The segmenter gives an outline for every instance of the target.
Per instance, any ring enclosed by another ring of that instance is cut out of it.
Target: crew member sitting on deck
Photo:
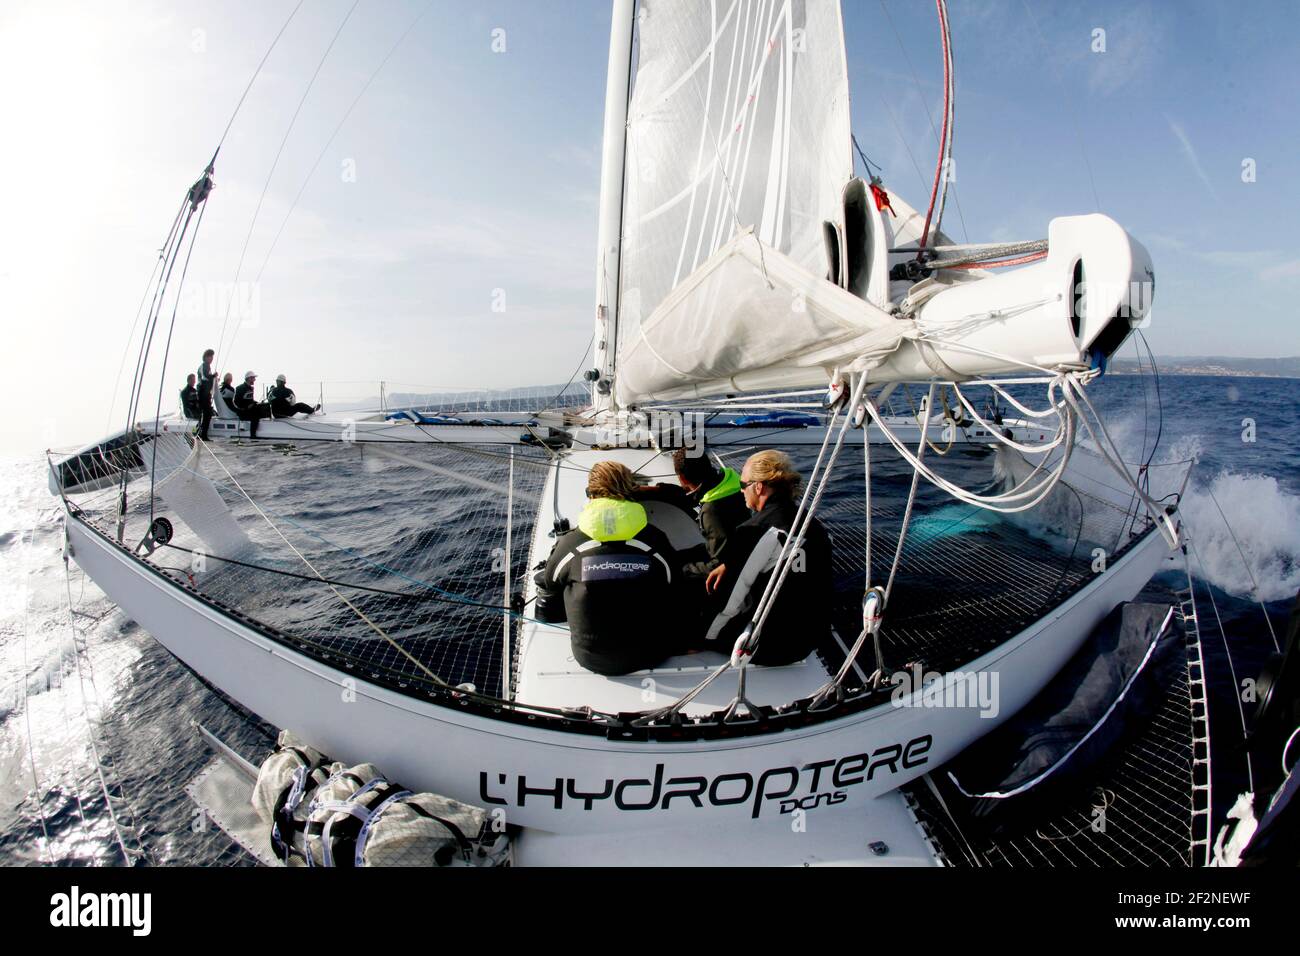
[[[795,516],[800,477],[786,453],[767,449],[748,458],[742,471],[740,485],[747,505],[754,514],[731,533],[719,557],[721,562],[709,573],[705,583],[711,594],[726,595],[726,603],[709,628],[706,644],[717,641],[725,654],[751,621],[754,608],[764,592]],[[775,596],[750,663],[778,666],[803,660],[829,634],[832,591],[831,546],[829,537],[817,518],[810,519],[801,549],[793,554],[782,586]]]
[[[223,376],[219,390],[221,397],[229,408],[234,411],[234,404],[235,390],[233,384],[233,374],[227,371]]]
[[[271,414],[270,406],[264,402],[257,402],[255,398],[254,387],[257,375],[252,371],[247,371],[243,383],[235,389],[232,407],[240,418],[250,423],[250,437],[255,438],[257,431],[257,424],[260,419],[269,418]]]
[[[733,468],[724,467],[720,471],[707,453],[688,454],[688,449],[680,448],[673,455],[674,468],[680,485],[686,492],[693,509],[697,509],[697,520],[705,541],[707,558],[684,565],[683,571],[689,577],[702,578],[714,569],[732,531],[750,517],[741,486],[740,476]]]
[[[276,384],[269,392],[270,408],[275,418],[288,418],[297,413],[312,414],[320,409],[320,404],[313,407],[305,403],[297,402],[295,393],[287,386],[285,374],[279,374],[276,379]]]
[[[193,420],[198,420],[200,416],[199,394],[196,388],[196,375],[192,373],[187,376],[187,385],[180,393],[181,406],[184,417]]]
[[[670,619],[673,593],[679,573],[674,552],[664,534],[649,524],[645,507],[634,500],[637,487],[630,469],[616,461],[597,462],[588,475],[587,495],[590,500],[579,516],[578,527],[558,539],[544,569],[536,577],[538,618],[553,623],[568,621],[574,658],[583,668],[605,675],[619,675],[654,666],[670,654],[674,631]]]

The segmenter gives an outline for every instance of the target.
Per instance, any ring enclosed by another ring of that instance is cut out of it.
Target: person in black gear
[[[312,414],[320,409],[319,404],[314,407],[305,403],[297,402],[295,393],[288,387],[285,374],[279,374],[276,379],[276,385],[269,391],[268,396],[273,416],[277,418],[288,418],[297,413]]]
[[[240,418],[250,423],[250,437],[255,439],[259,420],[270,417],[271,411],[270,406],[264,402],[256,402],[254,388],[257,376],[253,371],[247,371],[243,383],[235,389],[232,407]]]
[[[203,352],[201,363],[197,371],[197,398],[200,415],[199,437],[206,441],[208,437],[209,424],[214,413],[212,399],[216,378],[212,365],[216,353],[210,348]]]
[[[755,607],[766,587],[797,510],[796,496],[801,478],[785,453],[768,449],[749,457],[741,473],[741,489],[752,516],[729,535],[717,566],[707,575],[707,589],[727,601],[708,630],[707,642],[719,641],[724,652],[749,626]],[[801,552],[793,555],[782,586],[775,596],[750,661],[756,665],[779,665],[801,661],[829,635],[832,592],[831,544],[829,536],[816,518],[809,520]]]
[[[732,531],[751,517],[741,486],[740,476],[733,468],[723,467],[720,471],[706,453],[689,454],[686,448],[675,451],[673,458],[674,468],[680,484],[697,515],[698,524],[705,539],[706,557],[684,565],[684,573],[689,576],[702,578],[714,569]]]
[[[228,407],[234,410],[234,402],[235,392],[232,373],[228,372],[223,376],[220,388],[220,395]]]
[[[187,376],[187,386],[180,391],[181,408],[185,418],[193,420],[200,420],[199,394],[195,386],[196,375],[192,373]]]
[[[649,524],[644,506],[634,500],[636,485],[631,470],[615,461],[598,462],[588,475],[588,503],[580,515],[577,528],[563,535],[556,543],[544,569],[536,575],[537,593],[536,613],[541,620],[553,623],[568,621],[575,660],[585,669],[606,675],[620,675],[656,665],[671,653],[674,629],[669,617],[679,572],[676,557],[665,535]]]

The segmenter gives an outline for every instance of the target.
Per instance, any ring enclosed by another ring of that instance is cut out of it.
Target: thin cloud
[[[1183,127],[1166,114],[1166,120],[1171,130],[1179,142],[1183,152],[1198,177],[1206,187],[1216,203],[1220,203],[1221,199],[1210,178],[1207,174],[1199,159],[1198,155]]]
[[[1259,274],[1260,278],[1266,280],[1273,280],[1300,277],[1300,258],[1282,262],[1263,270]]]

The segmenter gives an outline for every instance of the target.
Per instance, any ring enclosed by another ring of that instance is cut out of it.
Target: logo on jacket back
[[[581,579],[585,582],[604,580],[632,579],[650,573],[652,558],[648,555],[594,555],[581,558]]]

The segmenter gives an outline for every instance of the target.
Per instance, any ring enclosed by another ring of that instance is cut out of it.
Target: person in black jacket
[[[312,414],[320,409],[320,405],[312,406],[305,403],[297,402],[295,393],[288,387],[285,374],[278,374],[276,380],[276,384],[269,392],[270,408],[275,418],[288,418],[297,413]]]
[[[714,569],[732,531],[751,517],[741,486],[741,477],[734,469],[724,466],[720,471],[707,454],[688,455],[686,448],[676,450],[673,457],[674,467],[681,487],[686,491],[693,508],[697,509],[697,521],[705,540],[707,558],[686,564],[683,569],[686,576],[702,578]]]
[[[729,535],[718,564],[705,579],[709,591],[727,600],[706,634],[707,642],[717,641],[724,653],[747,628],[768,582],[795,517],[800,476],[785,453],[767,449],[748,458],[741,474],[741,487],[752,516]],[[782,587],[775,595],[756,645],[749,646],[753,664],[778,665],[801,661],[830,634],[830,608],[832,597],[831,541],[822,525],[814,518],[809,521],[802,548],[793,554]]]
[[[672,619],[673,593],[680,575],[674,552],[664,534],[649,524],[644,506],[634,500],[637,488],[631,470],[617,462],[598,462],[588,475],[588,503],[580,515],[577,528],[563,535],[556,543],[544,569],[536,575],[537,595],[536,612],[541,620],[553,623],[568,621],[575,660],[586,669],[605,675],[619,675],[654,666],[673,652],[676,638]]]
[[[270,407],[266,402],[256,402],[254,387],[257,376],[255,372],[249,370],[245,375],[243,383],[234,390],[233,409],[240,418],[250,423],[250,437],[255,439],[259,420],[270,417],[271,411]]]
[[[200,420],[199,394],[195,386],[196,375],[192,373],[187,376],[187,386],[180,391],[181,409],[185,418],[193,420]]]
[[[201,363],[197,371],[197,385],[198,393],[197,397],[200,415],[199,437],[206,441],[208,437],[209,424],[214,413],[212,398],[215,387],[216,375],[212,365],[215,355],[215,351],[209,348],[203,352]]]

